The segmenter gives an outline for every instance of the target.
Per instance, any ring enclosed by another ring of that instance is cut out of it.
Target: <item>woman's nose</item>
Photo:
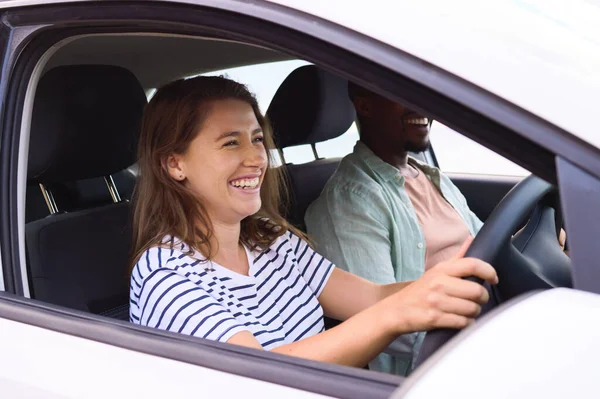
[[[267,162],[267,155],[266,150],[263,145],[257,146],[258,145],[253,145],[246,151],[245,162],[248,166],[252,166],[263,167]]]

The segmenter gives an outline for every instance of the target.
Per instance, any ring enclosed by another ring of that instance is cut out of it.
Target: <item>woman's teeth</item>
[[[243,179],[231,181],[230,184],[235,187],[238,187],[244,189],[253,189],[257,187],[259,183],[259,179],[257,176],[256,178],[248,179]]]
[[[408,124],[423,125],[427,125],[429,121],[428,122],[428,118],[413,118],[411,119],[407,119],[406,122]]]

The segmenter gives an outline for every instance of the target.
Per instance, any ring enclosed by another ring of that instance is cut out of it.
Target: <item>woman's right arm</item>
[[[337,326],[320,334],[289,344],[283,345],[273,350],[275,352],[308,359],[360,367],[366,365],[380,353],[398,336],[406,333],[429,330],[435,328],[462,328],[470,324],[480,311],[480,306],[489,299],[486,291],[482,294],[479,284],[461,279],[467,276],[477,276],[493,284],[497,283],[496,271],[488,264],[475,258],[459,258],[440,263],[425,273],[422,277],[372,306],[356,314]],[[244,331],[234,335],[226,342],[257,348],[262,347],[250,332]]]
[[[361,367],[365,365],[385,349],[396,337],[391,326],[385,326],[391,321],[380,318],[378,311],[367,311],[362,312],[333,328],[316,335],[288,344],[276,348],[270,351],[307,359],[351,366]],[[242,331],[233,336],[226,342],[260,349],[261,345],[249,331]]]

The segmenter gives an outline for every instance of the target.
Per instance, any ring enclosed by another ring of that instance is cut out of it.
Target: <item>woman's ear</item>
[[[174,179],[178,181],[182,181],[186,179],[184,168],[184,164],[182,159],[178,155],[174,154],[173,155],[169,155],[166,159],[163,164],[170,176]]]

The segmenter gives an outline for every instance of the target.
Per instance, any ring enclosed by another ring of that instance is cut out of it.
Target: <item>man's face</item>
[[[371,134],[376,135],[377,139],[384,141],[389,148],[397,149],[401,151],[420,152],[426,150],[429,144],[429,119],[407,108],[402,105],[377,95],[371,95],[369,96],[361,97],[357,99],[357,111],[362,118],[367,118],[374,130]]]

